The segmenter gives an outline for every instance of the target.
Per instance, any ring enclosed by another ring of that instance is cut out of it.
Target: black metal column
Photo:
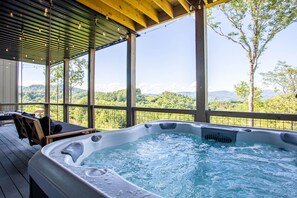
[[[126,117],[127,123],[127,127],[132,126],[135,124],[135,115],[133,110],[133,106],[134,108],[136,104],[136,35],[131,33],[128,38],[127,43],[127,112]]]
[[[196,106],[197,110],[195,118],[195,121],[202,122],[206,122],[207,120],[206,115],[206,111],[208,103],[207,100],[208,100],[207,91],[208,93],[207,84],[207,80],[206,47],[206,16],[205,9],[203,3],[199,5],[197,0],[197,2],[195,6],[195,32],[196,54]]]
[[[95,127],[95,112],[94,108],[95,96],[95,49],[91,48],[89,48],[89,52],[88,69],[88,127],[93,128]]]
[[[64,61],[63,80],[63,113],[64,111],[63,117],[63,121],[65,122],[69,122],[69,111],[68,107],[69,101],[69,58],[65,58]]]
[[[45,115],[50,117],[50,66],[51,65],[47,64],[45,70],[45,98],[44,113]]]

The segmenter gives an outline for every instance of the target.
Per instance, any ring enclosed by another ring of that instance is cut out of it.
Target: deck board
[[[5,153],[6,158],[10,161],[9,162],[13,164],[13,165],[24,178],[28,181],[29,181],[27,173],[27,164],[29,159],[22,161],[22,159],[18,157],[18,155],[11,150],[10,150],[8,146],[3,143],[1,139],[0,141],[0,149],[3,154]]]
[[[0,182],[1,190],[3,194],[3,197],[12,198],[16,197],[14,198],[22,197],[18,190],[12,181],[10,177],[7,173],[4,167],[0,163]]]
[[[29,180],[27,171],[27,167],[29,159],[41,148],[39,145],[34,146],[30,146],[27,139],[19,139],[14,125],[0,126],[0,189],[0,197],[12,198],[25,197],[25,198],[29,197]]]
[[[33,149],[28,146],[30,145],[25,143],[24,145],[20,144],[28,139],[20,140],[15,138],[18,138],[16,137],[10,136],[6,136],[0,133],[0,139],[7,141],[8,145],[9,143],[10,145],[8,148],[13,151],[17,151],[18,149],[18,152],[15,152],[16,154],[26,161],[32,157],[37,150],[36,149],[32,150]]]

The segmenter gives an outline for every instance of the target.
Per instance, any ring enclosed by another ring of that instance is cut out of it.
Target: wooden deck
[[[41,148],[39,145],[34,146],[30,146],[27,139],[20,140],[17,135],[17,133],[14,125],[5,125],[0,127],[0,198],[4,197],[9,198],[29,197],[29,180],[27,170],[28,161],[34,154],[37,151]]]

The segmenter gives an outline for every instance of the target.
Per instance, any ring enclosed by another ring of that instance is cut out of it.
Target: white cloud
[[[194,92],[196,87],[196,82],[194,81],[193,83],[180,85],[174,82],[168,85],[162,85],[157,83],[153,84],[145,83],[141,83],[136,87],[141,89],[142,93],[152,93],[157,94],[161,93],[165,91],[176,92]]]
[[[153,84],[144,83],[140,83],[137,87],[138,88],[140,88],[143,94],[144,93],[161,93],[163,92],[162,89],[161,85],[157,83]]]

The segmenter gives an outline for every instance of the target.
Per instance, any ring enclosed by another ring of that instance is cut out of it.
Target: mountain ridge
[[[212,91],[208,92],[208,100],[211,101],[217,100],[218,101],[237,101],[241,100],[236,94],[235,92],[224,90],[220,90],[216,91]],[[36,90],[41,91],[45,89],[45,86],[43,85],[32,85],[28,86],[23,86],[23,91],[29,91],[27,90],[33,91],[31,90],[38,91]],[[262,97],[263,101],[264,100],[268,99],[277,95],[273,90],[266,89],[268,90],[263,90]],[[82,93],[87,94],[87,90],[80,88],[75,87],[73,90],[73,94],[80,93],[80,96]],[[195,96],[195,92],[188,92],[184,91],[186,92],[174,92],[172,93],[180,94],[186,96],[188,96],[194,98]],[[160,93],[161,94],[152,93],[143,93],[144,96],[157,96],[162,94]],[[60,90],[63,89],[62,85],[60,89]],[[100,91],[95,91],[98,92],[102,92]]]

